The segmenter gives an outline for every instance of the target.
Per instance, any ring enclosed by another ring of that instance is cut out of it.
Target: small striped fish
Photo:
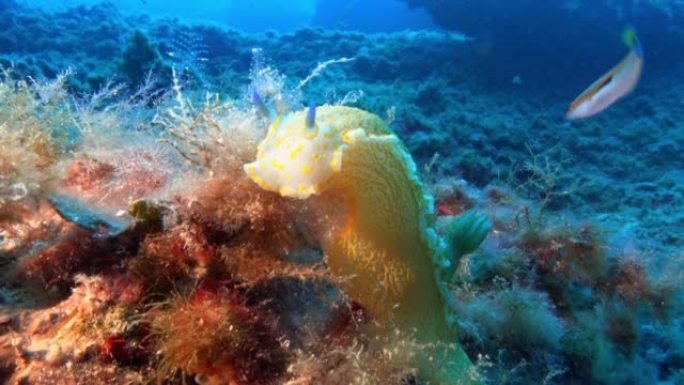
[[[630,48],[629,52],[621,62],[596,81],[573,101],[570,105],[565,117],[571,120],[590,117],[606,109],[618,100],[631,92],[635,87],[642,73],[644,52],[642,47],[633,28],[629,27],[623,33],[623,39],[626,45]]]

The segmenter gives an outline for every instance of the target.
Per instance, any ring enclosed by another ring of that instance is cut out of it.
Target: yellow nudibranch
[[[256,161],[243,166],[249,177],[263,188],[291,198],[305,199],[314,194],[344,206],[344,218],[342,228],[325,236],[321,243],[332,273],[351,278],[343,281],[343,289],[366,308],[374,320],[385,327],[384,332],[389,334],[396,328],[420,342],[433,346],[431,353],[419,354],[416,363],[421,374],[433,384],[449,385],[478,383],[472,372],[472,364],[457,342],[456,331],[446,319],[443,283],[438,282],[436,272],[445,252],[445,244],[433,228],[433,202],[419,178],[414,162],[397,137],[379,117],[359,109],[340,106],[323,106],[318,108],[295,112],[274,120],[265,139],[259,145]]]

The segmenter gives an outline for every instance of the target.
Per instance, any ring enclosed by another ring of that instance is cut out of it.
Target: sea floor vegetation
[[[188,26],[176,21],[112,17],[108,6],[80,9],[88,29],[70,28],[67,16],[19,8],[0,11],[0,26],[11,22],[16,27],[0,35],[0,43],[33,36],[23,48],[2,44],[0,87],[0,382],[11,384],[423,384],[439,377],[441,343],[423,341],[401,323],[412,317],[411,308],[377,314],[389,292],[367,292],[353,284],[355,277],[338,273],[342,253],[325,243],[344,228],[331,204],[340,196],[299,199],[267,189],[243,168],[264,152],[263,140],[278,129],[276,116],[300,110],[309,104],[330,105],[318,113],[363,109],[375,114],[355,122],[392,137],[392,147],[408,177],[399,177],[411,197],[420,196],[416,227],[444,241],[449,260],[434,260],[439,287],[405,288],[412,293],[442,294],[447,318],[457,330],[449,344],[467,355],[463,382],[490,384],[684,384],[684,315],[682,309],[684,201],[680,150],[683,83],[663,89],[655,78],[619,108],[588,122],[563,123],[558,105],[546,106],[518,81],[493,93],[466,73],[468,41],[460,35],[433,31],[370,35],[312,29],[286,34],[247,35],[206,25]],[[46,21],[65,30],[57,42],[39,29]],[[343,132],[346,147],[365,141],[357,129]],[[368,228],[381,219],[356,217],[348,220]],[[87,35],[101,36],[97,44],[76,48]],[[378,250],[359,249],[347,254],[362,256]],[[383,233],[373,233],[375,240],[391,245]],[[420,63],[427,54],[434,59],[432,68]]]

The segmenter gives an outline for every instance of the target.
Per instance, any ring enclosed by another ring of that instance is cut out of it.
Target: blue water
[[[271,80],[291,91],[321,63],[337,60],[286,97],[290,109],[337,103],[349,96],[350,104],[383,117],[413,157],[427,189],[435,196],[438,228],[451,216],[473,206],[488,215],[495,227],[479,250],[466,259],[453,284],[454,310],[462,331],[460,342],[472,361],[478,361],[486,384],[684,385],[684,287],[684,9],[682,0],[172,0],[63,0],[0,0],[0,65],[26,84],[41,84],[70,69],[63,86],[70,107],[83,109],[83,100],[110,84],[123,84],[116,97],[126,97],[143,84],[147,73],[154,74],[156,95],[111,130],[125,134],[152,131],[159,128],[148,122],[174,101],[174,86],[200,106],[207,92],[216,92],[242,109],[250,101],[256,67],[279,70]],[[632,27],[644,49],[643,72],[634,91],[596,115],[579,121],[564,119],[570,103],[602,75],[615,66],[630,52],[621,34]],[[69,136],[65,160],[83,144],[74,119],[50,130],[55,138]],[[69,197],[70,221],[87,230],[101,226],[100,219],[86,225],[72,218],[101,212]],[[15,216],[0,211],[0,247],[15,235],[3,227]],[[107,274],[124,266],[112,263],[106,269],[86,264],[88,274]],[[134,255],[137,247],[97,243],[95,251],[117,246]],[[29,246],[6,266],[37,254]],[[92,107],[91,114],[117,105],[110,99]],[[125,362],[125,370],[143,373],[140,363]],[[0,383],[11,376],[9,366],[0,365]],[[0,210],[3,203],[4,180],[11,178],[0,173]],[[0,275],[0,294],[10,285],[4,275]],[[69,276],[58,290],[72,289],[73,279]],[[0,360],[3,335],[9,335],[0,322]],[[36,114],[48,115],[52,110],[41,105]],[[166,198],[163,204],[178,204],[182,198]],[[306,311],[306,301],[300,298],[297,311]],[[242,231],[211,228],[217,234]],[[0,248],[0,268],[4,268],[4,249]],[[36,251],[50,242],[36,242]],[[5,302],[0,295],[0,319]],[[0,112],[14,107],[0,104]]]
[[[418,9],[409,9],[406,4],[393,0],[378,0],[366,5],[361,1],[329,0],[324,1],[310,0],[295,0],[286,2],[275,0],[242,0],[220,1],[203,0],[194,2],[181,1],[129,0],[117,0],[111,2],[123,13],[146,13],[158,16],[169,16],[191,21],[212,21],[228,27],[248,32],[263,32],[269,30],[284,32],[306,27],[317,26],[378,32],[408,29],[433,28],[433,23],[426,11]],[[46,0],[25,0],[21,3],[45,9],[56,9],[81,5],[90,5],[100,3],[96,0],[68,0],[57,2]]]

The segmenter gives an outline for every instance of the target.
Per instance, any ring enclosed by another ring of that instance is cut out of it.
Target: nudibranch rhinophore
[[[420,180],[414,162],[398,138],[378,116],[356,108],[336,106],[313,107],[274,119],[265,138],[258,147],[257,159],[243,167],[249,177],[261,187],[288,197],[304,199],[316,194],[321,199],[344,205],[344,218],[339,229],[327,233],[320,241],[332,273],[351,278],[343,281],[343,289],[355,300],[359,302],[388,333],[398,329],[416,340],[436,348],[418,358],[416,364],[423,375],[433,384],[476,384],[470,361],[457,342],[455,328],[447,321],[443,283],[438,282],[436,272],[443,260],[446,247],[433,228],[433,201]]]

